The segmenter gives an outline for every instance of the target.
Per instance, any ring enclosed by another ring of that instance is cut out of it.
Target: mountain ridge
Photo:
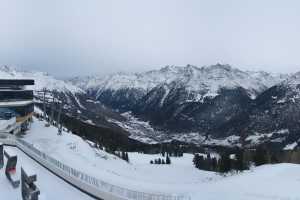
[[[98,97],[103,90],[113,90],[127,89],[129,88],[139,90],[146,92],[161,84],[168,84],[174,81],[181,81],[185,83],[190,91],[197,92],[200,90],[210,90],[213,97],[216,93],[216,91],[222,87],[234,87],[241,86],[249,91],[249,95],[254,98],[257,94],[270,87],[282,81],[288,77],[288,75],[282,74],[278,75],[260,71],[243,71],[228,65],[215,64],[215,65],[200,67],[189,65],[184,67],[176,66],[166,66],[158,70],[152,70],[141,73],[118,73],[102,77],[95,76],[91,77],[81,78],[78,80],[70,79],[69,81],[73,84],[78,86],[85,90],[98,88],[97,93]],[[213,85],[213,83],[219,81],[219,85]],[[196,83],[201,81],[201,84]],[[83,82],[86,84],[79,84]]]
[[[105,77],[93,76],[86,78],[78,77],[65,81],[55,79],[46,73],[21,71],[8,67],[0,67],[0,78],[34,78],[39,86],[34,90],[40,90],[47,86],[51,89],[64,92],[70,106],[67,112],[89,123],[124,131],[128,133],[129,137],[142,142],[151,143],[169,142],[173,140],[204,145],[254,145],[264,142],[270,142],[279,145],[278,141],[282,142],[281,146],[291,144],[300,140],[298,123],[300,118],[300,72],[291,75],[266,73],[262,71],[256,72],[243,71],[227,65],[218,64],[206,67],[200,67],[189,65],[184,67],[174,66],[167,66],[157,70],[153,70],[142,73],[119,73]]]
[[[290,93],[290,88],[297,89],[299,72],[293,75],[285,74],[274,74],[261,71],[243,71],[228,65],[217,64],[209,66],[200,67],[189,65],[184,67],[174,66],[167,66],[157,70],[152,70],[144,73],[126,74],[120,73],[103,78],[99,83],[101,85],[95,86],[97,81],[91,80],[94,84],[94,88],[90,89],[97,100],[121,113],[131,113],[123,115],[129,120],[124,123],[113,121],[117,124],[132,133],[131,137],[141,140],[145,140],[153,142],[176,140],[187,141],[200,144],[224,144],[251,145],[263,142],[280,140],[296,142],[300,136],[292,136],[298,129],[295,121],[290,120],[284,113],[286,108],[290,111],[295,105],[288,106],[279,111],[277,119],[265,113],[266,106],[277,108],[273,101],[274,95],[277,94],[279,98],[281,92]],[[272,88],[281,88],[285,86],[282,92]],[[295,118],[298,119],[298,112],[294,112]],[[276,124],[283,120],[280,126]],[[264,139],[267,135],[271,138]],[[287,133],[284,137],[282,133]]]

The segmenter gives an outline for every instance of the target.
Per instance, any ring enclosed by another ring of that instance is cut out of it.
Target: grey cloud
[[[0,0],[0,63],[15,65],[25,69],[35,69],[49,72],[57,76],[66,76],[96,74],[105,74],[120,71],[142,71],[167,65],[185,65],[189,63],[199,66],[213,64],[218,62],[231,64],[236,67],[243,69],[250,69],[280,72],[291,72],[298,71],[300,41],[299,36],[300,28],[299,1],[283,1],[259,0],[245,1],[233,0],[229,1],[179,0],[124,0],[120,1],[114,0],[109,1],[99,0],[51,0],[46,1],[30,0]]]

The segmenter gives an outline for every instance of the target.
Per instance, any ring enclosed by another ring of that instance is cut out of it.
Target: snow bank
[[[209,172],[196,169],[192,163],[193,155],[187,154],[180,158],[171,158],[172,165],[153,165],[149,164],[150,160],[161,158],[161,155],[148,155],[136,153],[129,153],[130,164],[114,156],[103,151],[92,148],[90,144],[77,136],[64,132],[62,136],[57,136],[57,131],[54,127],[44,128],[44,122],[36,121],[32,125],[32,130],[23,138],[28,142],[33,143],[35,147],[45,152],[63,162],[71,166],[92,176],[97,177],[112,184],[129,189],[147,192],[160,193],[187,194],[191,196],[193,200],[206,199],[211,199],[215,200],[224,199],[232,200],[249,199],[273,199],[288,198],[293,199],[300,198],[300,193],[298,193],[298,186],[300,182],[300,166],[292,164],[267,165],[233,176],[223,177],[213,172]]]

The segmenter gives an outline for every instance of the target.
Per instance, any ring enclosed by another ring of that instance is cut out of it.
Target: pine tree
[[[154,164],[152,159],[150,162],[150,164]]]
[[[162,158],[161,164],[165,164],[165,160],[163,159]]]
[[[166,160],[166,164],[171,164],[171,161],[169,155],[167,155]]]
[[[193,162],[195,167],[199,169],[205,169],[205,165],[203,156],[198,155],[200,154],[195,154],[194,157]]]
[[[211,171],[212,169],[211,157],[210,154],[207,154],[206,160],[204,160],[205,166],[205,170]]]
[[[242,150],[238,150],[238,152],[236,154],[236,170],[241,171],[246,170],[248,168],[244,160],[244,151]]]
[[[121,158],[124,160],[126,160],[126,156],[124,151],[122,151]]]
[[[231,169],[231,163],[230,154],[226,153],[222,154],[221,157],[219,167],[219,171],[222,173],[226,173],[230,171]]]
[[[279,160],[274,153],[272,154],[270,159],[272,164],[280,163],[279,162]]]
[[[203,155],[199,156],[199,159],[197,164],[198,164],[197,168],[200,169],[206,170],[206,165],[204,157],[202,156]]]
[[[255,152],[253,160],[256,166],[258,166],[263,165],[268,163],[268,155],[266,149],[262,147],[257,147],[256,151]]]
[[[127,151],[125,154],[125,159],[128,163],[129,161],[129,157]]]
[[[212,171],[217,171],[217,164],[218,166],[217,159],[216,158],[212,158],[212,159],[211,165]]]
[[[158,164],[161,164],[161,158],[158,159]]]
[[[196,168],[198,168],[197,165],[198,167],[199,158],[199,154],[194,154],[193,163]]]

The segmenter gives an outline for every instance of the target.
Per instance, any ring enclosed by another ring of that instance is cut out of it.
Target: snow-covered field
[[[88,143],[77,136],[69,133],[63,132],[62,136],[57,136],[57,129],[53,127],[45,128],[43,122],[34,119],[31,129],[24,139],[29,142],[34,144],[35,147],[66,164],[109,183],[133,190],[148,192],[174,194],[189,194],[194,200],[205,199],[209,199],[213,200],[226,199],[230,200],[251,199],[300,200],[300,194],[299,190],[300,182],[300,165],[290,164],[265,165],[240,174],[226,177],[221,176],[213,172],[202,171],[193,167],[192,163],[193,155],[189,154],[184,154],[183,158],[171,158],[172,165],[150,165],[149,161],[159,157],[159,155],[148,155],[136,153],[129,153],[130,164],[114,156],[103,151],[92,148]]]
[[[73,187],[59,178],[55,176],[26,155],[14,147],[5,147],[4,149],[15,153],[18,157],[18,159],[16,172],[16,176],[20,178],[20,171],[21,166],[28,170],[32,171],[37,174],[37,180],[36,184],[41,191],[40,200],[48,200],[61,199],[70,200],[68,199],[77,200],[92,200],[93,198],[81,192],[77,189]],[[22,200],[21,193],[21,188],[14,189],[7,179],[5,175],[4,168],[0,170],[0,200]]]

